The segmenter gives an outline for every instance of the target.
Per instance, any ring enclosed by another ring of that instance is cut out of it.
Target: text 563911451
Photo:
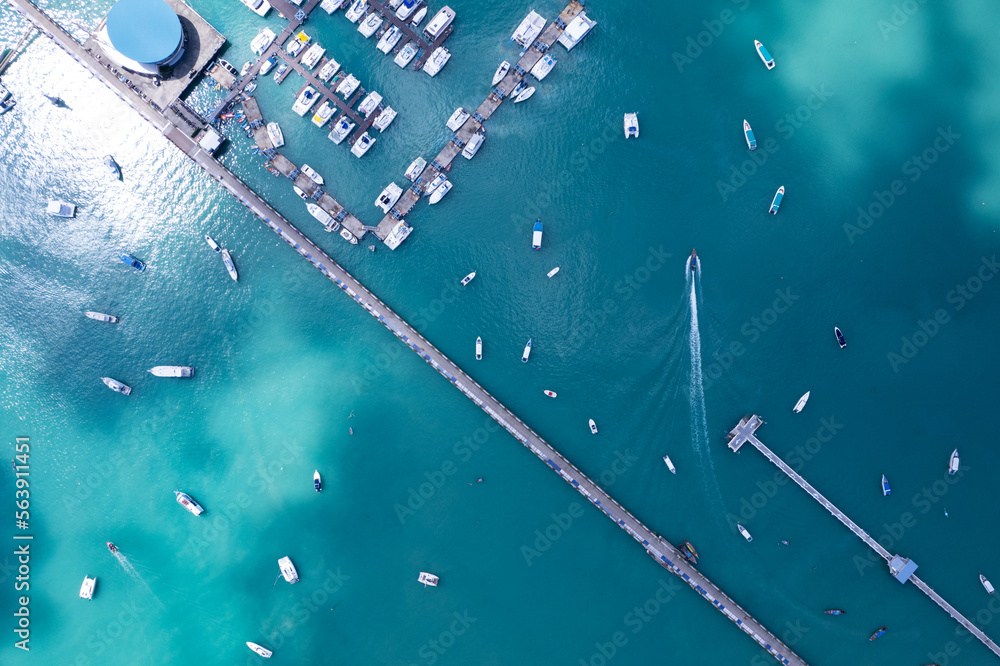
[[[29,473],[30,443],[28,437],[17,437],[15,447],[15,457],[13,461],[13,467],[15,474],[15,518],[17,530],[28,531],[30,516],[30,496]],[[18,567],[14,588],[19,592],[26,592],[30,590],[30,545],[31,535],[19,533],[12,536],[15,541],[14,553],[17,557]],[[18,606],[14,614],[16,621],[14,632],[20,640],[14,643],[17,648],[29,651],[30,625],[29,597],[25,595],[17,598]]]

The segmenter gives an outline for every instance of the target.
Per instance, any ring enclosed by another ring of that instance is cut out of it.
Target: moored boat
[[[543,393],[547,396],[552,398],[556,398],[557,397],[557,393],[553,391],[549,390],[543,390]]]
[[[366,154],[371,147],[376,141],[366,130],[351,148],[351,153],[359,158]]]
[[[275,65],[277,64],[278,60],[277,56],[272,55],[262,64],[258,74],[262,76],[268,74]]]
[[[310,201],[307,205],[308,212],[329,231],[335,230],[339,225],[329,213],[328,213],[317,204]]]
[[[437,174],[423,190],[423,196],[429,196],[439,187],[445,182],[446,178],[445,174],[441,173],[437,173]]]
[[[474,157],[483,144],[485,136],[484,130],[482,128],[473,135],[463,149],[462,156],[470,161]]]
[[[525,101],[531,97],[536,91],[535,87],[532,86],[525,89],[517,95],[514,101],[515,104]]]
[[[530,74],[540,81],[542,80],[550,73],[557,61],[552,56],[550,53],[545,53],[543,57],[537,61],[530,71]]]
[[[846,348],[847,344],[844,336],[839,328],[835,326],[834,333],[835,331],[835,336],[839,345],[841,349]]]
[[[269,122],[266,126],[267,133],[275,149],[284,146],[283,134],[279,125],[277,122]]]
[[[121,180],[121,171],[119,166],[111,154],[104,156],[104,162],[108,170],[112,177],[116,180]]]
[[[423,20],[426,17],[428,9],[426,5],[422,7],[414,14],[410,24],[411,27],[416,28]]]
[[[570,50],[578,44],[598,22],[589,19],[584,11],[580,11],[574,19],[570,21],[562,33],[556,40],[568,50]]]
[[[422,583],[426,586],[437,586],[439,582],[439,577],[433,574],[426,572],[420,572],[418,578],[418,582]]]
[[[476,275],[476,271],[473,271],[461,280],[461,285],[464,286],[470,283],[474,279]]]
[[[398,114],[391,106],[385,106],[379,113],[377,117],[372,123],[371,127],[380,131],[381,132],[385,130]]]
[[[418,49],[414,42],[410,41],[398,52],[393,61],[401,68],[405,68],[412,60],[417,53]]]
[[[238,275],[235,267],[229,252],[226,248],[221,251],[223,262],[229,275],[234,281],[238,281]]]
[[[265,17],[272,7],[266,0],[241,0],[243,4],[249,8],[260,17]]]
[[[335,111],[335,107],[328,101],[324,101],[322,105],[318,108],[316,112],[312,117],[312,123],[318,127],[322,128],[330,119],[333,115]]]
[[[676,469],[669,456],[665,455],[663,458],[664,461],[671,473],[676,474]]]
[[[470,113],[462,107],[460,107],[455,110],[446,123],[447,128],[453,131],[458,131],[465,122],[470,117]]]
[[[452,53],[446,48],[441,46],[434,50],[422,68],[425,73],[432,77],[436,76],[450,59]]]
[[[314,491],[318,492],[322,491],[322,481],[320,473],[315,469],[313,477]]]
[[[357,109],[358,113],[367,118],[373,113],[383,99],[379,93],[373,91],[366,96],[359,105]]]
[[[476,349],[476,360],[482,360],[482,353],[483,345],[481,337],[477,337],[475,349]]]
[[[312,39],[303,31],[301,31],[286,44],[285,51],[291,56],[297,56]]]
[[[310,70],[314,68],[319,62],[327,50],[318,43],[311,45],[300,60],[300,64]]]
[[[425,168],[427,163],[425,159],[421,157],[418,157],[410,164],[405,173],[405,176],[411,181],[415,181],[423,171]]]
[[[259,56],[261,55],[269,48],[276,38],[276,34],[269,28],[264,28],[259,32],[251,42],[250,47],[252,52]]]
[[[806,404],[810,396],[811,391],[807,391],[804,395],[800,397],[796,404],[793,408],[793,413],[800,413]]]
[[[955,475],[959,468],[960,461],[958,452],[956,448],[951,455],[949,460],[949,464],[948,475]]]
[[[453,186],[451,182],[446,179],[432,192],[429,198],[429,204],[436,204],[451,190]]]
[[[204,512],[204,508],[199,504],[188,494],[180,491],[175,491],[176,501],[195,516],[199,516]]]
[[[843,610],[839,609],[829,609],[824,611],[824,613],[831,615],[841,615],[847,613]]]
[[[775,64],[774,60],[760,41],[754,40],[755,49],[767,68],[769,70],[774,68]]]
[[[680,551],[687,561],[694,565],[697,565],[699,557],[698,552],[690,541],[685,539],[681,545]]]
[[[85,578],[81,586],[79,596],[84,599],[92,599],[94,593],[97,580],[96,577],[90,578],[85,575]]]
[[[348,120],[345,115],[342,115],[334,125],[333,128],[327,137],[336,144],[340,144],[350,133],[355,128],[355,123]]]
[[[383,17],[377,12],[371,12],[366,19],[360,22],[357,31],[361,33],[366,39],[371,37],[381,26],[384,21]]]
[[[299,582],[299,577],[296,569],[289,557],[285,556],[278,560],[279,568],[283,577],[284,577],[286,581],[292,584]]]
[[[521,45],[525,50],[529,48],[542,31],[546,23],[546,19],[533,10],[522,20],[522,21],[511,36],[511,40]]]
[[[356,0],[345,12],[345,17],[352,23],[357,23],[367,9],[367,4],[366,0]]]
[[[885,475],[883,473],[881,481],[883,496],[887,496],[891,494],[891,489],[888,481],[887,480]]]
[[[321,67],[317,75],[318,78],[325,82],[327,82],[339,71],[340,67],[339,63],[335,60],[331,58]]]
[[[299,95],[292,107],[293,112],[300,116],[304,116],[320,98],[315,89],[311,86],[306,86]]]
[[[598,434],[598,429],[594,420],[595,419],[589,419],[588,424],[589,422],[589,427],[592,434]]]
[[[543,226],[540,220],[537,220],[533,227],[532,240],[532,250],[540,250],[543,236]]]
[[[453,21],[455,17],[455,12],[449,6],[444,6],[432,19],[427,25],[423,32],[423,36],[429,43],[433,43],[448,27]]]
[[[155,366],[148,371],[156,377],[182,378],[186,378],[194,376],[194,368],[190,366]]]
[[[398,42],[402,35],[401,29],[397,26],[393,25],[383,33],[377,44],[377,49],[387,55]]]
[[[495,72],[494,76],[492,80],[492,85],[497,85],[506,75],[510,68],[510,64],[508,60],[503,60],[499,65]]]
[[[375,206],[387,214],[399,199],[403,193],[403,189],[399,186],[392,182],[381,192],[375,202]]]
[[[754,134],[750,125],[745,118],[743,121],[743,129],[745,134],[745,138],[747,143],[750,150],[756,150],[757,144]]]
[[[785,186],[780,186],[776,192],[773,199],[769,210],[769,214],[776,215],[778,211],[785,193]]]
[[[396,12],[396,17],[401,21],[409,18],[420,3],[419,0],[403,0],[402,4],[398,8]]]
[[[301,168],[302,172],[314,182],[319,185],[324,185],[325,181],[321,175],[317,173],[314,169],[307,164],[303,164]]]
[[[752,537],[746,528],[739,523],[737,523],[737,528],[740,533],[748,542],[752,542]]]
[[[287,63],[282,62],[278,67],[273,76],[275,82],[281,84],[279,83],[283,80],[282,77],[287,71],[289,66],[288,67]]]
[[[130,395],[132,388],[123,383],[110,377],[101,377],[102,381],[112,390],[125,395]]]
[[[639,127],[637,117],[637,113],[625,113],[623,123],[625,138],[635,137],[639,138]]]
[[[994,594],[994,588],[990,581],[982,574],[980,574],[979,577],[982,584],[984,588],[988,594]]]
[[[877,630],[871,635],[869,641],[873,641],[882,636],[887,632],[887,627],[883,626]]]
[[[524,349],[522,356],[522,362],[525,363],[528,361],[530,354],[532,346],[532,340],[529,338]]]
[[[550,278],[552,277],[559,272],[560,269],[561,268],[557,266],[549,271],[546,276]]]
[[[356,245],[358,244],[358,240],[351,232],[346,229],[342,228],[339,233],[342,238],[352,244]]]
[[[352,74],[348,74],[344,80],[340,82],[335,91],[338,94],[342,95],[346,101],[352,95],[360,85],[360,80]]]
[[[118,323],[119,319],[118,317],[102,313],[91,311],[85,311],[84,313],[86,317],[94,320],[99,321],[110,323]]]
[[[273,652],[253,642],[247,641],[246,644],[250,649],[259,655],[264,658],[269,658],[272,656]]]

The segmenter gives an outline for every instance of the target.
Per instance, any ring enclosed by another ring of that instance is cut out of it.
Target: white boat
[[[425,168],[427,164],[426,160],[422,157],[418,157],[410,164],[405,173],[405,175],[410,181],[414,181],[418,178]]]
[[[303,31],[301,31],[286,44],[285,49],[286,53],[294,57],[298,55],[311,40],[311,38]]]
[[[357,31],[361,33],[366,39],[371,37],[381,26],[384,21],[383,17],[377,12],[372,11],[364,21],[360,22]]]
[[[751,151],[756,149],[757,143],[754,134],[750,125],[748,121],[745,118],[743,121],[743,128],[745,135],[745,137],[748,147]]]
[[[404,190],[393,182],[386,186],[377,198],[375,202],[375,206],[387,214],[392,207],[399,200]]]
[[[245,86],[244,91],[245,95],[249,95],[255,91],[257,87],[257,81],[253,80]]]
[[[542,80],[550,73],[557,61],[547,52],[542,58],[537,61],[530,71],[530,74],[540,81]]]
[[[325,181],[321,175],[317,173],[314,169],[307,164],[303,164],[301,168],[302,173],[309,177],[312,181],[321,186],[325,184]]]
[[[414,42],[410,41],[395,55],[394,62],[401,68],[405,68],[412,60],[417,53],[418,49]]]
[[[560,267],[557,266],[549,271],[547,274],[547,277],[551,278],[560,271]]]
[[[416,28],[423,20],[427,14],[428,6],[423,6],[414,14],[410,24],[411,28]]]
[[[358,113],[368,118],[381,102],[383,98],[379,93],[373,91],[366,96],[359,105],[357,109]]]
[[[340,9],[343,3],[343,0],[322,0],[320,7],[329,14],[331,14]]]
[[[384,32],[377,45],[377,49],[387,55],[391,49],[393,49],[400,39],[402,35],[401,29],[398,26],[394,25]]]
[[[180,491],[175,491],[176,501],[195,516],[199,516],[204,512],[204,508],[199,504],[189,495]]]
[[[265,18],[271,8],[270,4],[264,0],[241,0],[244,4],[258,15]]]
[[[439,582],[439,577],[433,574],[426,572],[420,572],[418,578],[418,582],[422,583],[426,586],[437,586]]]
[[[350,133],[355,128],[355,123],[348,120],[346,116],[342,115],[334,125],[328,136],[328,138],[336,144],[340,144]]]
[[[283,80],[282,77],[288,69],[289,67],[287,63],[282,62],[278,67],[274,74],[273,78],[275,82],[279,84]]]
[[[292,584],[299,582],[299,577],[296,569],[289,557],[285,556],[278,560],[279,568],[283,577],[284,577],[286,581]]]
[[[597,23],[586,16],[585,12],[581,11],[566,27],[557,40],[557,42],[561,44],[568,50],[576,46]]]
[[[346,229],[342,228],[339,232],[342,238],[352,244],[356,245],[358,244],[358,240],[351,232]]]
[[[270,139],[275,149],[284,146],[283,134],[278,123],[276,122],[269,122],[266,126],[268,136]]]
[[[130,395],[132,388],[119,381],[109,377],[101,377],[104,384],[114,391],[126,395]]]
[[[484,133],[481,129],[469,139],[469,141],[464,148],[462,152],[462,156],[470,161],[474,157],[482,145],[485,137]]]
[[[314,489],[317,493],[322,491],[322,481],[321,476],[318,470],[314,470],[313,481],[314,485]]]
[[[476,276],[476,271],[473,271],[461,280],[461,285],[464,286],[470,283]]]
[[[317,75],[320,80],[327,82],[339,71],[340,66],[338,62],[331,58],[321,67]]]
[[[396,12],[396,16],[400,21],[405,20],[410,17],[418,5],[422,4],[422,0],[403,0],[402,4],[398,8]]]
[[[221,249],[217,243],[212,239],[210,235],[206,234],[205,239],[207,243],[210,247],[213,250],[217,253],[221,252]]]
[[[352,154],[359,158],[366,154],[371,147],[376,141],[376,139],[370,136],[366,130],[354,144],[351,149]]]
[[[589,424],[590,430],[592,434],[598,434],[598,429],[594,420],[593,419],[589,419]]]
[[[67,218],[71,218],[75,216],[76,207],[74,204],[59,200],[52,200],[47,203],[46,211],[49,215]]]
[[[522,363],[526,363],[529,358],[532,346],[532,340],[529,338],[528,342],[527,342],[522,355]]]
[[[230,254],[226,248],[221,251],[223,262],[230,276],[234,281],[238,281],[238,275]]]
[[[95,590],[97,580],[96,577],[90,578],[85,575],[85,578],[81,586],[79,594],[80,598],[91,600]]]
[[[532,86],[525,89],[518,94],[514,101],[515,104],[522,102],[530,98],[534,94],[536,89]]]
[[[446,178],[445,174],[438,172],[436,176],[431,180],[429,184],[424,187],[423,192],[423,196],[428,196],[432,193],[445,182]]]
[[[429,204],[436,204],[451,190],[453,186],[451,182],[446,179],[446,180],[433,191],[429,199]]]
[[[335,91],[337,94],[341,94],[347,100],[357,89],[360,85],[360,80],[355,77],[350,73],[337,87]]]
[[[800,413],[806,404],[810,396],[811,391],[807,391],[804,395],[800,397],[793,409],[793,413]]]
[[[352,23],[357,23],[364,14],[367,9],[367,4],[366,0],[355,0],[345,12],[345,17]]]
[[[755,48],[759,56],[766,66],[768,70],[772,69],[776,66],[774,60],[760,41],[754,40]]]
[[[483,345],[481,337],[477,337],[476,344],[476,360],[482,360],[482,349]]]
[[[298,116],[304,116],[320,98],[316,91],[312,86],[307,86],[300,94],[293,105],[292,109]]]
[[[156,377],[185,378],[194,376],[194,368],[190,366],[155,366],[148,371]]]
[[[506,75],[510,68],[510,64],[507,60],[503,60],[500,64],[495,72],[492,82],[492,85],[497,85]]]
[[[278,57],[273,55],[265,61],[261,66],[259,70],[259,75],[263,76],[268,74],[271,70],[277,63]]]
[[[748,542],[752,542],[752,537],[745,527],[741,524],[737,522],[737,528],[740,533]]]
[[[532,249],[537,251],[541,249],[543,234],[543,223],[538,219],[533,226],[532,241]]]
[[[322,58],[326,51],[318,42],[309,48],[301,58],[300,63],[305,67],[310,70],[314,68]]]
[[[402,4],[402,0],[389,0],[386,4],[388,7],[394,11]]]
[[[329,231],[335,230],[338,225],[331,215],[324,210],[316,203],[311,202],[306,204],[309,213]]]
[[[543,390],[543,393],[547,396],[552,398],[556,398],[557,397],[557,393],[553,391],[549,390]]]
[[[460,107],[455,110],[446,123],[447,128],[453,131],[458,131],[470,116],[470,113],[462,107]]]
[[[436,49],[425,63],[422,69],[426,73],[432,77],[436,76],[450,59],[451,55],[450,51],[446,48],[442,46]]]
[[[259,56],[261,55],[269,48],[276,38],[276,34],[269,28],[263,28],[251,42],[250,47],[252,52]]]
[[[382,109],[377,118],[373,121],[372,126],[375,129],[379,130],[381,132],[385,130],[397,115],[397,112],[389,106],[387,106]]]
[[[320,106],[312,117],[313,124],[321,128],[328,122],[335,112],[335,107],[328,101],[324,101],[324,103]]]
[[[772,203],[769,209],[769,214],[775,215],[778,213],[783,197],[785,193],[785,186],[780,186],[777,190],[772,201]]]
[[[637,113],[625,113],[623,122],[625,138],[629,138],[633,136],[637,138],[639,137],[639,127],[637,117]]]
[[[293,190],[299,198],[305,201],[309,201],[310,197],[305,193],[306,192],[297,186],[298,185],[293,185]]]
[[[533,9],[522,21],[512,35],[510,40],[520,44],[525,50],[531,45],[542,31],[547,21]]]
[[[665,455],[663,458],[664,461],[671,473],[676,474],[676,469],[669,456]]]
[[[102,313],[95,312],[91,311],[85,311],[84,313],[86,317],[94,320],[99,321],[110,323],[118,323],[119,319],[118,317]]]
[[[423,32],[423,36],[429,43],[433,43],[447,28],[453,21],[455,17],[455,13],[449,6],[444,6],[427,25]]]
[[[995,590],[991,583],[984,575],[980,574],[979,577],[982,584],[988,594],[993,594]]]
[[[959,469],[960,461],[958,452],[956,448],[951,455],[949,461],[949,467],[948,471],[949,475],[955,475]]]
[[[253,642],[247,641],[246,644],[250,649],[259,655],[264,658],[269,658],[272,656],[273,652]]]

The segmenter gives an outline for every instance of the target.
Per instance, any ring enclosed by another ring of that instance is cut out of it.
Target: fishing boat
[[[980,574],[979,577],[982,584],[988,594],[993,594],[995,590],[993,586],[989,580],[982,574]]]
[[[951,455],[949,460],[949,464],[948,475],[955,475],[959,468],[959,456],[958,452],[956,448]]]
[[[506,75],[510,68],[510,62],[504,59],[499,65],[495,72],[494,76],[492,80],[492,85],[497,85]]]
[[[453,131],[458,131],[471,114],[462,107],[460,107],[455,110],[446,123],[447,128]]]
[[[540,250],[542,241],[543,230],[543,226],[540,220],[537,220],[533,227],[532,242],[532,250]]]
[[[846,613],[844,610],[838,609],[829,609],[824,611],[824,613],[831,615],[842,615]]]
[[[175,491],[176,501],[195,516],[199,516],[206,510],[199,504],[189,495],[180,491]]]
[[[351,232],[346,229],[342,228],[339,233],[342,238],[352,244],[356,245],[358,244],[358,240]]]
[[[806,404],[810,396],[811,391],[807,391],[804,395],[800,397],[796,404],[793,408],[793,413],[800,413]]]
[[[542,31],[546,24],[546,19],[533,10],[522,20],[511,37],[511,41],[518,43],[526,50],[535,40]]]
[[[302,173],[308,177],[314,182],[319,185],[324,185],[325,181],[321,175],[317,173],[314,169],[307,164],[303,164],[301,168]]]
[[[108,541],[106,544],[110,552],[114,553],[118,553],[118,548],[112,542]]]
[[[418,157],[410,164],[405,173],[405,176],[411,181],[415,181],[423,171],[425,168],[427,163],[425,159],[421,157]]]
[[[423,189],[423,196],[428,196],[432,193],[446,180],[446,176],[442,173],[438,173],[430,182],[428,186],[427,184]]]
[[[777,214],[782,201],[782,199],[785,193],[785,186],[780,186],[777,190],[772,201],[772,203],[769,210],[769,214],[775,215]]]
[[[681,545],[680,551],[687,561],[694,565],[697,565],[699,556],[697,551],[691,542],[685,539]]]
[[[432,77],[436,76],[450,59],[451,53],[447,48],[440,46],[434,50],[422,68],[425,73]]]
[[[461,285],[464,286],[470,283],[474,279],[476,275],[476,271],[473,271],[461,280]]]
[[[84,313],[86,317],[94,320],[99,321],[110,323],[118,323],[119,319],[118,317],[102,313],[90,311],[85,311]]]
[[[375,202],[375,206],[387,214],[399,199],[403,193],[403,189],[399,186],[392,182],[381,192]]]
[[[529,338],[524,349],[522,356],[522,362],[525,363],[528,361],[530,354],[532,346],[532,340]]]
[[[328,138],[336,144],[340,144],[350,133],[355,128],[355,123],[348,120],[343,114],[335,124],[328,136]]]
[[[345,12],[345,17],[352,23],[357,23],[360,19],[367,9],[367,4],[366,0],[356,0]]]
[[[756,150],[757,144],[754,134],[750,125],[745,118],[743,121],[743,127],[746,141],[750,150]]]
[[[264,658],[269,658],[272,656],[273,652],[253,642],[247,641],[246,644],[251,650],[259,655]]]
[[[883,494],[882,495],[887,496],[891,494],[891,489],[889,483],[883,473],[881,481]]]
[[[883,626],[877,630],[871,635],[869,641],[873,641],[882,636],[887,632],[887,627]]]
[[[433,574],[426,572],[420,572],[418,578],[418,582],[422,583],[426,586],[437,586],[439,582],[439,577]]]
[[[283,79],[282,77],[288,69],[288,64],[283,62],[279,66],[275,72],[273,77],[276,83],[280,83]]]
[[[538,60],[529,73],[541,82],[551,71],[557,62],[550,53],[546,53],[542,58]]]
[[[737,528],[741,535],[749,542],[753,541],[752,537],[746,528],[739,523],[737,523]]]
[[[676,474],[676,469],[669,456],[665,455],[663,458],[664,461],[671,473]]]
[[[775,64],[774,60],[760,41],[754,40],[755,49],[767,68],[769,70],[774,68]]]
[[[109,377],[101,377],[102,381],[112,390],[124,395],[130,395],[132,388],[119,381]]]
[[[405,68],[412,60],[417,53],[418,49],[414,42],[410,41],[398,52],[393,61],[401,68]]]
[[[468,160],[471,160],[476,154],[483,144],[485,136],[483,129],[482,128],[473,135],[463,149],[462,156]]]
[[[305,53],[301,59],[300,62],[303,66],[310,70],[314,69],[326,52],[326,49],[318,43],[311,46]]]
[[[331,118],[335,111],[335,107],[328,101],[324,101],[323,103],[312,117],[312,123],[318,127],[322,128]]]
[[[47,203],[46,212],[50,215],[58,217],[70,218],[74,217],[76,208],[74,204],[59,200],[52,200]]]
[[[453,186],[451,182],[446,180],[436,188],[430,196],[429,200],[429,204],[436,204],[451,190]]]
[[[380,112],[377,117],[373,122],[371,126],[381,132],[385,130],[398,114],[391,106],[385,106]]]
[[[535,92],[536,88],[532,86],[525,89],[517,95],[514,101],[515,104],[525,101],[531,97]]]
[[[311,86],[307,86],[298,97],[292,107],[293,112],[300,116],[304,116],[307,111],[318,101],[319,97],[316,93],[316,90]]]
[[[843,334],[839,328],[835,326],[834,333],[835,331],[835,336],[840,347],[842,349],[846,348],[847,344]]]
[[[626,139],[632,137],[639,138],[639,127],[637,117],[637,113],[625,113],[623,122],[624,134]]]
[[[120,180],[122,176],[120,168],[116,161],[114,160],[113,156],[109,154],[104,157],[104,162],[113,179]]]
[[[261,76],[266,75],[270,72],[273,67],[277,64],[278,60],[277,56],[272,55],[262,64],[259,70],[259,73]]]
[[[275,149],[284,146],[283,134],[279,125],[277,122],[269,122],[266,126],[268,136],[271,141]]]
[[[359,158],[366,154],[371,147],[376,141],[366,130],[351,148],[351,153]]]
[[[221,251],[223,262],[229,275],[234,281],[238,281],[238,275],[235,267],[229,252],[226,248]]]
[[[318,492],[322,491],[322,481],[320,473],[315,469],[313,477],[314,491]]]
[[[90,578],[85,575],[85,578],[81,586],[79,594],[80,598],[91,600],[94,593],[97,580],[96,577]]]
[[[335,91],[337,94],[341,94],[345,100],[350,98],[350,97],[357,89],[360,85],[360,80],[353,76],[353,74],[348,74],[346,78],[339,84]]]
[[[476,360],[482,360],[482,347],[483,345],[481,337],[477,337],[475,349],[476,349]]]
[[[367,119],[375,110],[381,102],[383,98],[378,92],[371,92],[362,100],[357,109],[358,113],[362,114]]]
[[[327,82],[339,71],[340,66],[338,62],[331,58],[320,69],[317,75],[322,81]]]
[[[595,422],[593,419],[589,419],[589,427],[592,434],[598,434],[598,430]]]
[[[278,559],[279,568],[282,575],[286,581],[292,584],[299,582],[299,577],[296,569],[288,556]]]
[[[276,38],[276,34],[270,29],[266,27],[260,31],[251,42],[250,47],[252,52],[259,56],[260,56],[269,48]]]
[[[426,17],[428,9],[426,5],[422,7],[414,14],[410,24],[411,27],[416,28],[422,21]]]
[[[194,376],[194,368],[190,366],[155,366],[148,371],[156,377],[181,378],[186,378]]]
[[[549,390],[543,390],[543,393],[547,396],[552,398],[556,398],[557,397],[557,393],[553,391]]]
[[[381,26],[385,19],[377,12],[371,12],[365,20],[360,22],[357,29],[366,39],[371,37]]]
[[[393,25],[383,33],[377,44],[377,49],[387,55],[398,42],[402,35],[401,29],[397,26]]]
[[[560,267],[557,266],[549,271],[547,274],[547,277],[551,278],[560,271]]]

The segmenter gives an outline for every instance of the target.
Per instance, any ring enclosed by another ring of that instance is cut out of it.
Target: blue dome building
[[[125,69],[149,76],[161,76],[161,68],[168,68],[183,58],[186,39],[183,27],[177,14],[164,0],[119,0],[109,12],[98,37],[108,54]]]

